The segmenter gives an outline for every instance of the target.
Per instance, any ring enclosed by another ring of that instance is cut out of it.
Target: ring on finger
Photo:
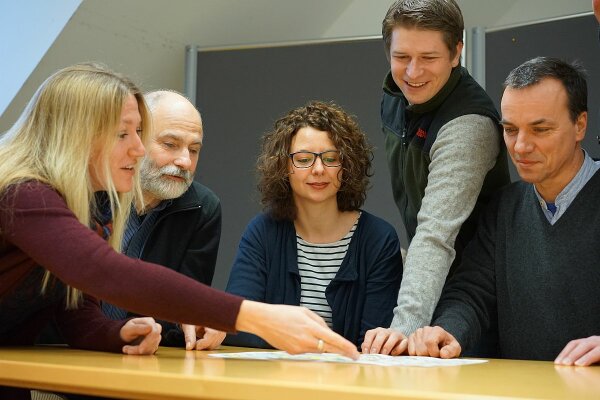
[[[319,353],[323,353],[324,349],[324,341],[322,339],[318,339],[317,348],[317,349]]]

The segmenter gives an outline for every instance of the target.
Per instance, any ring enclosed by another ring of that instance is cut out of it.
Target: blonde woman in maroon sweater
[[[137,173],[138,159],[144,155],[143,141],[150,123],[146,106],[138,88],[127,79],[101,66],[90,64],[79,64],[59,71],[44,82],[15,126],[0,138],[0,292],[0,345],[32,344],[36,336],[50,319],[55,318],[67,342],[73,346],[97,350],[154,353],[159,342],[154,339],[146,346],[127,346],[127,342],[156,334],[157,326],[152,319],[113,322],[103,317],[96,299],[101,299],[134,312],[176,322],[233,332],[237,330],[253,333],[264,338],[275,347],[294,353],[320,350],[358,357],[352,344],[330,330],[321,318],[304,308],[252,302],[205,286],[164,267],[129,258],[118,252],[125,222],[133,197],[141,198]]]

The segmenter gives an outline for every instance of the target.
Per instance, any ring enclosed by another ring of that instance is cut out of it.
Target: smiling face
[[[394,28],[391,36],[390,53],[390,64],[393,79],[410,104],[423,104],[435,96],[447,82],[454,67],[458,66],[462,47],[461,41],[456,45],[456,53],[452,56],[444,41],[442,32],[412,28],[398,27]]]
[[[322,204],[326,202],[331,202],[335,203],[337,209],[337,193],[341,185],[341,166],[333,167],[328,167],[324,165],[321,159],[317,157],[313,165],[307,168],[298,168],[294,166],[290,160],[288,161],[289,175],[289,179],[296,207],[300,208],[308,206],[312,204]],[[289,153],[304,151],[319,153],[331,150],[337,150],[328,133],[309,127],[303,127],[298,130],[291,142]]]
[[[502,121],[506,146],[522,180],[535,184],[537,190],[546,201],[554,201],[556,197],[577,173],[583,160],[583,153],[579,144],[584,139],[587,122],[587,113],[583,112],[573,121],[569,112],[567,93],[562,83],[556,79],[546,78],[535,84],[521,89],[506,88],[501,101]]]
[[[153,133],[147,150],[147,155],[142,163],[141,178],[142,188],[144,192],[144,200],[147,206],[152,206],[162,200],[176,198],[182,195],[192,183],[203,139],[201,120],[198,112],[188,100],[175,93],[166,93],[160,97],[152,111]]]
[[[114,133],[119,137],[108,155],[108,161],[109,169],[113,183],[117,192],[122,193],[128,192],[132,190],[136,164],[139,158],[144,155],[144,148],[139,135],[141,131],[141,117],[136,98],[130,94],[124,102],[122,109],[118,131]],[[102,158],[105,147],[105,143],[98,141],[94,145],[91,155],[89,166],[89,170],[92,182],[92,186],[95,191],[105,190],[109,187],[103,173]]]

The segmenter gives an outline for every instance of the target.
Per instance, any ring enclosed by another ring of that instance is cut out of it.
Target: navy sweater
[[[600,334],[600,297],[597,292],[600,285],[600,197],[600,174],[596,173],[579,193],[565,213],[554,225],[550,225],[543,213],[531,185],[521,182],[513,184],[498,194],[483,216],[475,238],[465,250],[463,261],[455,275],[448,283],[436,310],[432,325],[439,325],[455,336],[465,351],[476,341],[482,328],[487,327],[492,319],[498,320],[500,356],[504,358],[542,360],[553,360],[570,340]]]
[[[402,275],[402,264],[399,241],[394,228],[383,220],[363,211],[345,257],[337,274],[326,289],[326,298],[332,310],[333,330],[359,346],[362,342],[366,331],[379,326],[390,326]],[[300,276],[298,271],[296,234],[293,221],[276,221],[267,214],[260,214],[251,221],[243,234],[230,276],[226,291],[251,300],[277,304],[300,305]],[[270,347],[265,341],[253,335],[241,333],[228,336],[226,343],[239,346]]]

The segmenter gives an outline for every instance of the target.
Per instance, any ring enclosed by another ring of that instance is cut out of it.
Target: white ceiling
[[[379,35],[381,21],[392,0],[124,0],[84,0],[67,25],[33,72],[0,120],[0,132],[6,130],[15,120],[39,84],[56,69],[81,61],[102,61],[113,68],[130,76],[146,90],[161,88],[183,89],[185,46],[191,44],[203,47],[213,47]],[[591,11],[591,0],[457,0],[463,11],[467,27],[480,26],[492,27]]]

